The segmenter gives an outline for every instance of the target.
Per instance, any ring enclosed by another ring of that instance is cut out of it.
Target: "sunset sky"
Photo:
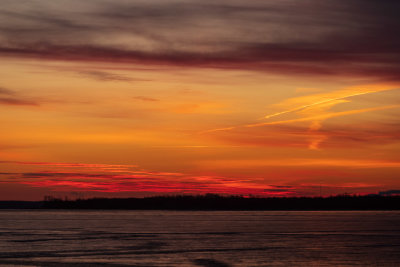
[[[199,194],[208,193],[268,196],[309,196],[354,193],[364,194],[400,189],[400,0],[278,0],[274,1],[248,0],[136,0],[1,0],[0,13],[0,200],[40,200],[45,195],[76,197],[137,197],[167,194]]]

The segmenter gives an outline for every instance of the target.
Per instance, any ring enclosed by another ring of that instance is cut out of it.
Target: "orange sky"
[[[268,3],[261,1],[122,1],[59,1],[37,0],[24,3],[5,0],[0,10],[0,200],[40,200],[45,195],[76,197],[107,196],[122,197],[167,194],[187,194],[212,193],[275,196],[326,195],[342,193],[371,193],[400,189],[400,100],[400,26],[396,16],[400,4],[390,1],[385,5],[376,0],[328,1],[275,1]]]

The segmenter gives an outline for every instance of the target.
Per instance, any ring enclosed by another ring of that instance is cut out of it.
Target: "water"
[[[13,210],[0,212],[0,266],[7,266],[149,266],[400,266],[400,212],[394,211],[343,212],[331,211],[317,212],[225,211],[205,212],[199,211],[56,211]]]

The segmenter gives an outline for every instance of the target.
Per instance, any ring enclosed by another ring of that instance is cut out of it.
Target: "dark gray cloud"
[[[15,92],[11,90],[4,88],[0,87],[0,105],[22,106],[37,106],[40,104],[37,102],[20,96]]]
[[[134,79],[121,75],[111,73],[107,72],[100,71],[96,71],[90,70],[92,71],[83,71],[77,72],[81,75],[89,77],[97,80],[104,81],[115,81],[130,82],[134,80]]]
[[[399,80],[400,74],[400,21],[398,17],[400,10],[400,2],[392,0],[384,1],[377,0],[275,1],[180,0],[158,1],[89,0],[84,2],[75,0],[53,2],[46,0],[18,1],[4,0],[0,9],[0,55],[68,60],[115,62],[180,66],[245,69],[292,74],[373,76],[379,78]]]

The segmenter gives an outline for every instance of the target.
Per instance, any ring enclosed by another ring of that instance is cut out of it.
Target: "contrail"
[[[262,118],[267,119],[278,116],[284,114],[290,113],[302,110],[306,108],[318,105],[323,104],[330,102],[347,98],[355,96],[367,94],[372,93],[379,92],[381,91],[368,91],[366,92],[358,93],[344,96],[330,99],[325,100],[317,102],[311,104],[305,105],[288,110],[272,114],[264,116],[264,117]]]
[[[381,90],[372,90],[364,92],[356,93],[344,96],[333,98],[328,99],[305,105],[284,111],[264,116],[263,119],[267,119],[281,115],[298,111],[305,109],[309,107],[315,106],[331,102],[333,101],[345,99],[351,97],[368,94],[385,91],[393,90],[399,88],[386,88]],[[242,127],[253,127],[267,125],[272,125],[293,122],[306,121],[318,119],[324,119],[332,117],[337,117],[332,115],[337,113],[330,113],[330,114],[311,117],[291,120],[272,122],[259,123],[227,127],[208,130],[200,132],[200,134],[221,131],[225,131],[234,129]],[[337,116],[341,116],[370,111],[374,110],[387,109],[387,107],[377,108],[367,109],[355,111],[351,111],[339,112]],[[398,106],[389,106],[393,108]]]
[[[386,106],[380,107],[370,108],[355,110],[345,111],[341,112],[331,113],[320,115],[309,117],[281,121],[269,122],[260,123],[243,125],[242,127],[256,127],[268,125],[273,125],[289,123],[296,122],[310,121],[317,120],[323,120],[331,118],[336,117],[355,114],[373,111],[383,110],[387,109],[398,108],[400,107],[400,105],[389,105],[391,106]]]
[[[270,122],[266,122],[251,124],[242,125],[233,127],[215,129],[201,132],[202,133],[206,133],[220,131],[229,130],[242,127],[246,127],[248,128],[253,127],[257,127],[269,125],[274,125],[290,123],[297,122],[311,121],[318,120],[325,120],[330,118],[342,116],[355,114],[373,111],[383,110],[395,108],[400,108],[400,105],[391,105],[389,106],[384,106],[380,107],[370,108],[355,110],[345,111],[341,112],[331,113],[320,115],[309,117],[295,119],[279,121]]]

